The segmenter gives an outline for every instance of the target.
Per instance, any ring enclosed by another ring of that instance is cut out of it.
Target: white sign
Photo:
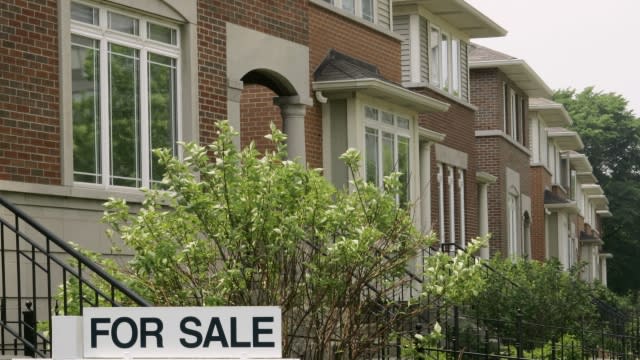
[[[240,357],[245,358],[280,358],[282,353],[281,330],[281,310],[277,307],[153,307],[147,308],[139,307],[131,308],[114,307],[110,308],[85,308],[83,318],[83,345],[85,358],[121,358],[125,356],[132,358],[193,358],[197,357],[216,358]]]

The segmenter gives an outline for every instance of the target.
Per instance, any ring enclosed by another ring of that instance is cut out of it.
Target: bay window
[[[178,60],[180,55],[178,29],[170,24],[165,24],[134,14],[123,14],[115,10],[100,6],[74,2],[71,6],[71,52],[73,140],[73,180],[77,182],[97,184],[105,186],[125,186],[129,187],[152,186],[161,180],[163,171],[152,151],[157,148],[170,148],[175,154],[178,135]]]

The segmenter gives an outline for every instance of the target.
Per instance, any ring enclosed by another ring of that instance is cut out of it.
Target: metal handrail
[[[98,264],[44,227],[30,216],[7,200],[0,196],[0,206],[10,215],[0,218],[1,297],[0,302],[0,355],[11,353],[15,355],[45,357],[51,352],[51,346],[52,316],[61,310],[64,315],[77,311],[82,315],[84,307],[105,306],[120,306],[124,303],[145,307],[151,304],[106,271]],[[40,326],[48,326],[48,332],[39,332]],[[63,302],[60,309],[59,299]],[[38,317],[38,313],[47,315]]]
[[[43,235],[49,240],[62,249],[66,254],[71,256],[84,266],[92,271],[116,289],[134,301],[137,305],[147,307],[152,305],[152,304],[117,280],[86,256],[81,253],[37,222],[33,218],[5,199],[0,196],[0,203],[9,210],[16,215],[23,221],[28,224]],[[38,247],[38,244],[32,241],[25,235],[21,233],[21,238],[25,239],[31,245]],[[18,231],[13,226],[0,219],[1,222],[12,229],[14,231]],[[59,260],[52,256],[52,257],[58,264],[62,264]]]

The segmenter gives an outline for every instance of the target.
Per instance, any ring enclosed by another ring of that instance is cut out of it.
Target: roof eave
[[[435,8],[436,4],[431,0],[392,0],[393,6],[414,5],[422,6],[427,10],[435,15],[439,16],[456,28],[465,33],[471,38],[482,38],[503,37],[509,32],[474,7],[463,0],[450,0],[449,5],[457,6],[456,12],[467,14],[471,21],[457,21],[451,18],[451,14],[444,14],[440,12]]]
[[[540,113],[543,117],[546,124],[550,127],[567,127],[573,124],[573,121],[569,114],[566,110],[563,105],[559,104],[537,105],[533,105],[529,104],[529,111],[536,112]]]
[[[552,98],[553,92],[537,73],[522,59],[513,59],[509,60],[497,60],[469,61],[469,69],[477,69],[498,68],[508,76],[509,76],[509,69],[514,68],[518,68],[526,74],[528,80],[511,79],[524,91],[531,97]],[[524,85],[530,83],[534,86],[526,86]]]
[[[579,212],[579,209],[576,202],[574,201],[569,201],[571,202],[563,203],[558,203],[544,204],[544,208],[550,211],[563,211],[567,212],[571,214],[575,214]]]
[[[556,140],[556,144],[559,146],[561,151],[571,151],[569,150],[578,151],[584,149],[584,144],[579,136],[576,132],[567,130],[563,130],[561,131],[549,131],[548,136],[550,138]]]
[[[597,209],[596,214],[603,218],[608,218],[613,217],[613,215],[610,210],[598,210]]]
[[[312,83],[313,90],[323,92],[323,96],[329,97],[332,93],[343,93],[349,91],[361,92],[369,95],[378,98],[403,106],[419,113],[432,112],[443,112],[449,110],[450,104],[414,92],[402,87],[379,79],[371,78],[365,78],[363,79],[333,80],[331,81],[317,81]]]

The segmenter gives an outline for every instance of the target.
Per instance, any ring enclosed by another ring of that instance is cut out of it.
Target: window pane
[[[95,25],[99,25],[98,9],[82,4],[71,2],[71,19],[85,23]]]
[[[366,161],[365,172],[365,177],[366,181],[377,185],[379,184],[378,179],[378,171],[379,167],[378,160],[378,131],[374,129],[370,128],[366,128],[365,141],[365,157]]]
[[[383,132],[382,135],[382,150],[383,172],[383,176],[389,175],[394,170],[395,156],[395,142],[394,135],[389,133]]]
[[[431,28],[429,41],[429,45],[430,49],[429,56],[430,64],[429,62],[430,82],[435,85],[440,85],[440,78],[439,74],[440,70],[440,37],[438,29],[434,28]]]
[[[110,29],[122,32],[133,35],[138,35],[139,33],[138,26],[139,20],[125,15],[110,12],[108,13],[109,27]]]
[[[452,93],[456,96],[460,96],[461,69],[460,64],[460,41],[457,39],[452,39],[452,55],[451,59],[452,65]]]
[[[391,113],[385,112],[384,111],[381,113],[382,117],[381,115],[382,122],[386,124],[393,125],[394,123],[393,115]]]
[[[404,118],[400,117],[396,117],[397,122],[397,126],[404,129],[409,129],[410,125],[410,123],[409,119]]]
[[[132,49],[110,43],[109,50],[110,128],[111,132],[110,150],[111,154],[111,184],[116,185],[141,187],[139,131],[140,127],[139,96],[139,63],[138,50]]]
[[[362,0],[362,16],[365,20],[373,22],[374,20],[373,4],[373,0]]]
[[[409,181],[410,169],[409,162],[410,164],[409,155],[409,138],[405,137],[398,136],[398,171],[402,173],[400,177],[401,188],[399,196],[400,204],[403,205],[408,203],[409,199]]]
[[[352,14],[355,14],[355,9],[354,0],[342,0],[342,8],[348,12]]]
[[[448,91],[449,89],[449,69],[448,58],[449,54],[448,43],[448,36],[444,32],[441,36],[441,87]]]
[[[71,59],[72,73],[72,99],[74,174],[74,181],[94,183],[101,183],[100,145],[100,131],[99,54],[99,41],[74,35],[72,35]]]
[[[369,119],[377,121],[378,119],[378,111],[377,109],[366,106],[365,107],[365,116],[368,120]]]
[[[155,54],[149,53],[148,71],[149,75],[149,107],[150,137],[149,141],[151,150],[159,148],[170,148],[176,154],[175,144],[176,138],[175,136],[176,132],[175,126],[176,118],[176,74],[175,59]],[[151,158],[151,177],[152,181],[160,181],[164,173],[164,168],[159,164],[156,156],[152,154],[148,154]]]
[[[148,27],[147,35],[149,39],[169,44],[173,45],[177,45],[176,30],[171,28],[159,25],[152,23],[148,23]]]

